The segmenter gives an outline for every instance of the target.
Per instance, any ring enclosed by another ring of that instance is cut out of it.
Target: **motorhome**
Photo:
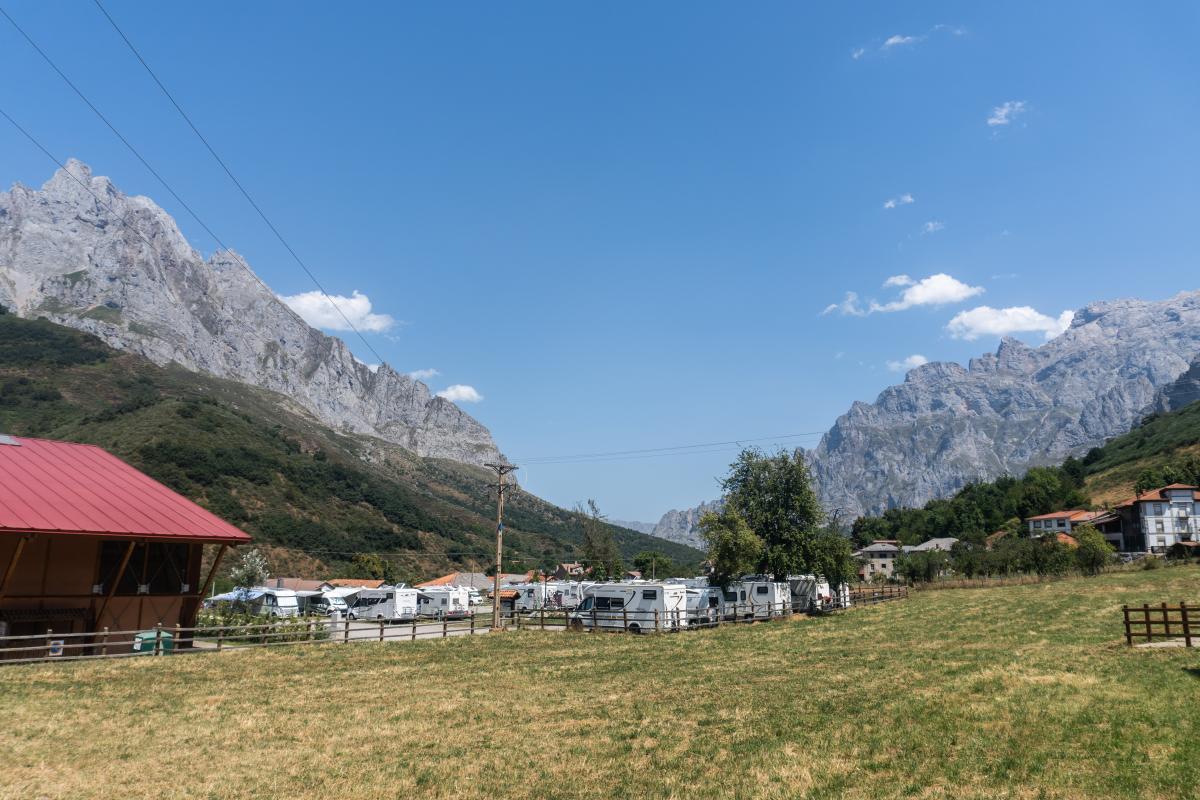
[[[807,575],[787,576],[791,594],[791,604],[794,611],[807,613],[817,611],[829,610],[833,608],[848,608],[850,604],[849,586],[843,584],[835,592],[827,580],[821,576]]]
[[[297,617],[300,613],[298,598],[294,590],[263,587],[254,587],[251,592],[257,594],[249,603],[250,612],[254,614],[276,618]]]
[[[390,620],[409,621],[415,619],[418,614],[418,590],[401,586],[384,586],[376,589],[362,589],[349,609],[349,614],[352,619]]]
[[[571,609],[576,607],[582,602],[584,589],[587,584],[571,581],[546,581],[514,584],[506,588],[518,591],[515,608],[519,611],[533,611],[541,609]]]
[[[687,614],[689,626],[695,626],[704,627],[717,624],[723,615],[724,597],[720,587],[705,586],[694,588],[687,588]]]
[[[571,626],[579,629],[624,630],[634,633],[682,629],[688,625],[687,588],[681,584],[672,582],[626,581],[594,584],[583,590],[583,601],[569,617]]]
[[[474,611],[471,606],[469,590],[461,587],[443,586],[421,588],[417,597],[417,612],[419,616],[430,617],[438,619],[462,619],[473,615]]]
[[[346,617],[348,611],[348,605],[343,596],[331,592],[315,590],[302,590],[296,592],[301,614],[331,616],[336,613]]]
[[[748,576],[730,584],[724,591],[725,619],[765,619],[789,613],[791,608],[791,588],[788,583],[772,581],[768,578],[759,576]]]

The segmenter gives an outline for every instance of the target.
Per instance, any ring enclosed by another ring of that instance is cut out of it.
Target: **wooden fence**
[[[873,605],[878,603],[904,599],[908,598],[908,587],[904,585],[886,585],[861,584],[849,588],[850,606],[867,605]]]
[[[1179,605],[1173,606],[1163,603],[1157,605],[1123,606],[1124,628],[1127,645],[1132,646],[1136,638],[1146,642],[1174,640],[1182,640],[1185,647],[1193,647],[1193,625],[1197,619],[1200,606],[1190,605],[1181,601]]]

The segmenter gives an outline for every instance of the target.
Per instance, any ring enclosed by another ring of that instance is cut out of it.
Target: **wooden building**
[[[96,446],[0,435],[0,637],[47,633],[83,633],[107,628],[113,631],[142,630],[156,626],[191,625],[226,549],[249,541],[250,536]],[[216,558],[203,575],[200,567],[205,544],[217,545]]]

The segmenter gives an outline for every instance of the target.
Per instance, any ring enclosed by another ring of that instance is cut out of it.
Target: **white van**
[[[319,591],[302,590],[296,592],[301,614],[331,616],[335,613],[345,616],[348,612],[348,606],[344,598],[340,595]]]
[[[807,575],[788,576],[788,581],[791,588],[792,604],[793,610],[806,613],[824,611],[834,608],[848,608],[850,604],[849,586],[844,584],[835,592],[827,580],[821,576]]]
[[[376,589],[364,589],[359,592],[353,604],[349,609],[349,614],[352,619],[391,620],[410,621],[416,618],[418,611],[418,598],[419,594],[417,590],[398,586],[384,586]]]
[[[723,617],[724,598],[723,593],[719,587],[705,586],[687,589],[687,609],[688,625],[695,627],[705,627],[714,625]]]
[[[756,576],[748,576],[729,585],[725,591],[725,615],[727,619],[766,619],[787,614],[791,608],[791,588],[788,583],[771,581],[770,579]]]
[[[250,603],[251,613],[275,618],[286,618],[299,616],[300,612],[298,599],[295,590],[261,587],[255,587],[250,591],[258,594]]]
[[[435,586],[418,590],[418,615],[438,619],[462,619],[472,616],[474,611],[470,604],[470,594],[468,588],[445,586]]]
[[[628,581],[594,584],[585,588],[582,602],[569,617],[571,626],[577,629],[591,628],[617,630],[627,630],[632,633],[651,632],[657,630],[680,630],[688,625],[686,586],[671,582]]]

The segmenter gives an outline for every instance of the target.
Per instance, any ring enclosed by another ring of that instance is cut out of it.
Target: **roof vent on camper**
[[[13,436],[5,434],[0,434],[0,445],[16,446],[20,446],[20,442]]]

